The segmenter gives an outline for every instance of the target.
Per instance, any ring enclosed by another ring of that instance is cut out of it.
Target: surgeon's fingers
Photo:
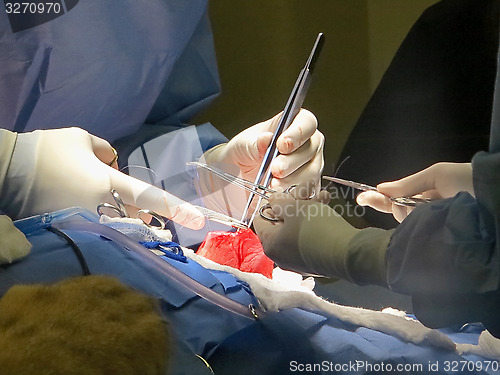
[[[291,124],[280,136],[277,141],[277,145],[278,151],[282,154],[289,154],[295,151],[312,137],[317,131],[318,124],[315,116],[310,111],[303,109],[301,109]]]
[[[313,180],[307,180],[303,181],[289,189],[289,194],[296,199],[308,200],[312,198],[316,195],[317,185],[317,181]]]
[[[314,163],[321,162],[323,158],[324,138],[323,134],[317,131],[297,149],[293,153],[287,154],[281,154],[277,156],[271,165],[271,171],[274,177],[279,178],[284,178],[290,175],[306,164],[314,162],[308,166],[314,168]],[[314,171],[318,172],[317,167]]]
[[[416,194],[420,194],[434,188],[434,187],[431,181],[423,175],[413,175],[404,178],[400,180],[391,182],[385,182],[377,185],[377,190],[386,195],[392,197],[407,197],[412,196]]]
[[[111,187],[119,193],[125,204],[151,210],[176,222],[191,229],[201,229],[205,223],[204,215],[191,204],[163,190],[110,168]]]
[[[296,199],[305,200],[310,200],[318,202],[324,204],[328,204],[331,199],[330,193],[326,190],[321,190],[320,182],[312,179],[301,182],[297,186],[293,186],[289,190],[289,194]]]
[[[412,208],[399,205],[393,203],[390,198],[380,193],[373,191],[366,191],[358,195],[356,199],[358,204],[362,206],[369,206],[373,208],[378,211],[386,213],[392,213],[395,219],[399,222],[403,221],[406,217],[412,210]]]
[[[270,221],[263,218],[259,215],[256,215],[254,219],[253,224],[255,231],[265,248],[270,243],[274,233],[277,229],[278,222]]]
[[[423,194],[414,195],[417,197],[424,198],[430,200],[434,200],[441,199],[444,197],[436,190],[429,190],[425,192],[421,193]]]
[[[118,155],[115,149],[105,140],[89,133],[90,137],[93,151],[96,157],[102,162],[116,169],[119,167],[117,161],[118,159]]]
[[[324,190],[320,190],[316,195],[316,196],[311,199],[315,201],[316,201],[325,205],[328,205],[332,197],[331,196],[330,192],[325,189]]]
[[[421,171],[396,181],[382,183],[377,185],[377,189],[382,193],[392,197],[408,197],[438,189],[441,195],[455,195],[452,193],[448,194],[446,186],[440,186],[440,181],[447,172],[445,166],[450,164],[441,163],[437,163]]]
[[[256,147],[254,147],[257,151],[257,158],[252,158],[255,160],[260,161],[264,157],[267,150],[268,149],[273,137],[273,133],[269,132],[263,132],[258,135],[256,142]],[[252,155],[252,153],[249,154]]]
[[[388,213],[392,213],[393,204],[389,197],[383,194],[373,191],[367,191],[359,194],[356,199],[357,203],[361,206],[369,206],[374,209],[381,212]]]
[[[290,194],[282,192],[278,192],[270,196],[269,200],[268,200],[272,210],[275,218],[283,220],[287,217],[295,216],[297,209],[296,199]]]
[[[394,217],[397,221],[401,223],[411,212],[414,208],[412,207],[403,206],[395,204],[393,204],[392,212]]]
[[[259,215],[256,215],[253,223],[255,231],[261,242],[263,246],[265,254],[272,259],[279,259],[282,251],[288,249],[284,249],[283,246],[276,246],[276,240],[280,233],[280,231],[283,227],[283,221],[270,221],[263,218]]]
[[[270,187],[273,189],[279,188],[285,189],[293,184],[297,184],[303,181],[311,180],[318,181],[318,187],[319,187],[321,171],[323,170],[324,162],[322,151],[316,153],[313,158],[290,174],[285,177],[281,178],[272,178]]]
[[[272,221],[264,219],[261,215],[256,215],[253,222],[254,228],[262,243],[264,243],[264,239],[268,240],[272,235],[273,232],[277,229],[277,225],[283,221]],[[267,210],[271,210],[269,207]],[[270,213],[266,213],[266,215],[268,214]]]

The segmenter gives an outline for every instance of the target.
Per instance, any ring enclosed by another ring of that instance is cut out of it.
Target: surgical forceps
[[[208,171],[214,174],[223,180],[232,184],[248,191],[265,199],[267,199],[268,195],[275,193],[276,191],[265,186],[259,185],[252,182],[236,176],[210,165],[204,163],[198,162],[189,162],[185,165],[199,167]]]
[[[276,193],[276,191],[268,187],[256,184],[252,182],[236,176],[215,167],[199,162],[188,162],[187,165],[200,167],[214,174],[224,180],[232,184],[250,192],[258,196],[262,199],[269,199],[270,194]],[[266,204],[259,207],[259,214],[263,219],[274,222],[280,220],[264,214],[266,209],[270,208],[269,202]],[[292,184],[283,191],[288,194],[298,185],[296,184]],[[309,198],[310,199],[315,196],[315,191]]]
[[[300,110],[303,103],[310,84],[312,72],[324,42],[324,36],[321,32],[317,37],[312,50],[304,67],[301,71],[294,86],[272,138],[270,145],[267,150],[259,169],[253,185],[266,188],[270,185],[271,175],[270,165],[278,154],[277,145],[276,145],[278,137],[288,128]],[[259,195],[257,206],[260,204],[262,197],[253,190],[248,199],[241,220],[249,226],[252,224],[256,211],[249,215],[249,210],[255,195]]]
[[[206,208],[198,205],[192,205],[204,215],[206,219],[236,228],[242,229],[246,229],[249,227],[244,223],[231,217]],[[137,212],[136,217],[142,220],[145,225],[161,229],[165,229],[166,225],[165,219],[160,215],[152,210],[142,209]],[[102,209],[107,208],[117,212],[119,216],[123,218],[130,217],[123,201],[116,190],[112,189],[111,192],[116,205],[114,205],[107,203],[102,203],[97,206],[97,212],[100,216],[103,214]],[[144,221],[141,217],[141,214],[149,214],[159,222],[159,226],[152,226]]]
[[[355,189],[363,191],[373,191],[378,192],[377,188],[372,186],[347,180],[334,177],[327,176],[323,176],[324,179],[331,181],[335,183],[354,188]],[[427,198],[411,197],[388,197],[393,203],[400,206],[413,207],[425,203],[429,203],[431,200]]]

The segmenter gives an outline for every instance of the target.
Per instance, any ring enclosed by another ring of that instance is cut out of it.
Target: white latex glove
[[[388,197],[405,197],[418,196],[431,199],[437,199],[450,198],[462,191],[468,192],[475,197],[472,176],[472,168],[471,163],[450,163],[442,162],[433,165],[417,173],[393,182],[387,182],[377,185],[378,192],[369,191],[359,194],[357,198],[357,203],[363,206],[370,206],[379,211],[393,214],[396,219],[400,222],[413,210],[409,207],[403,207],[392,203]]]
[[[291,185],[307,180],[320,181],[320,177],[324,164],[323,155],[324,135],[317,130],[318,123],[314,115],[309,111],[302,109],[289,127],[277,140],[277,147],[279,154],[270,166],[273,177],[270,187],[274,189],[279,187],[283,189]],[[282,114],[281,113],[272,118],[250,127],[235,136],[228,143],[207,151],[201,161],[219,168],[253,182]],[[239,214],[244,208],[247,194],[240,189],[229,186],[224,182],[216,179],[208,172],[200,171],[200,185],[201,193],[207,204],[214,203],[220,209],[231,207],[233,216]],[[220,197],[220,192],[225,189],[225,197]]]
[[[10,263],[29,254],[31,249],[31,245],[22,232],[15,227],[10,218],[4,215],[0,215],[0,265],[4,263]]]
[[[109,190],[114,189],[118,192],[125,204],[144,209],[149,209],[191,229],[201,229],[204,225],[204,216],[190,204],[165,191],[133,178],[108,165],[114,158],[113,150],[108,142],[78,128],[64,128],[66,129],[40,130],[29,133],[19,133],[2,192],[2,209],[13,218],[20,218],[74,206],[80,206],[95,212],[97,205],[104,202],[115,203]]]

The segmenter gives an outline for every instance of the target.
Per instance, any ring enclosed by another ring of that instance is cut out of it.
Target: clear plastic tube
[[[214,291],[188,276],[141,245],[123,234],[107,226],[91,222],[75,221],[71,220],[69,221],[53,223],[53,226],[61,230],[76,230],[100,235],[120,244],[129,250],[139,255],[142,259],[160,272],[169,279],[179,284],[204,299],[224,309],[250,319],[255,319],[263,317],[264,313],[261,309],[253,305],[246,306]]]

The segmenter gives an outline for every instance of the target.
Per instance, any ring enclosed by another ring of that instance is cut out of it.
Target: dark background
[[[322,31],[326,36],[325,43],[304,107],[312,111],[318,119],[320,129],[326,137],[325,154],[325,174],[331,174],[348,135],[404,37],[425,8],[437,2],[436,0],[270,0],[235,1],[223,0],[214,0],[209,4],[223,93],[211,107],[195,119],[195,123],[210,122],[230,138],[248,126],[271,117],[282,110],[299,72],[306,60],[317,34]]]

